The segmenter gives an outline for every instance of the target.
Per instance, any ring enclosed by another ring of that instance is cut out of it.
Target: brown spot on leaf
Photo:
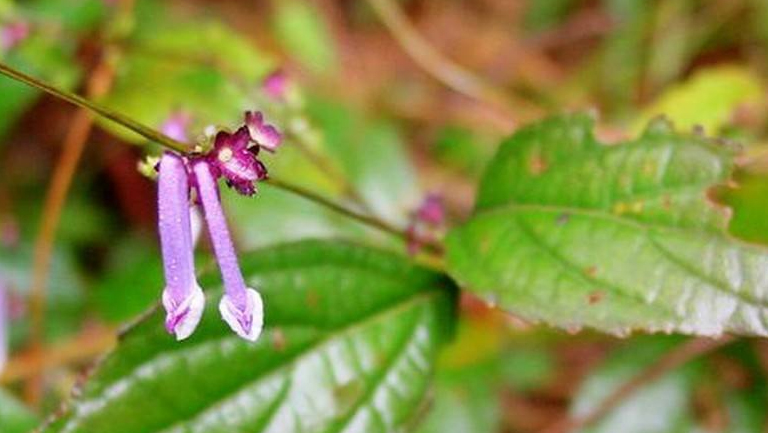
[[[273,328],[271,335],[272,341],[273,346],[276,351],[282,351],[286,349],[287,341],[284,333],[281,328]]]
[[[319,296],[316,290],[312,289],[308,289],[306,293],[305,300],[307,306],[313,309],[317,308],[319,304]]]
[[[598,290],[593,292],[588,295],[587,300],[589,304],[590,305],[594,305],[600,302],[604,299],[605,295],[604,292]]]
[[[628,208],[627,204],[622,202],[617,202],[619,203],[615,203],[612,210],[614,214],[619,215],[621,215],[627,212]]]
[[[664,194],[662,198],[662,205],[665,210],[670,210],[672,207],[672,199],[670,195],[668,194]]]
[[[528,163],[528,168],[530,173],[534,175],[539,175],[543,173],[547,170],[548,166],[547,162],[541,154],[540,151],[536,150],[530,156]]]
[[[596,266],[588,266],[584,271],[585,275],[590,276],[588,277],[594,278],[597,274],[597,270],[598,270]]]
[[[487,254],[490,248],[491,243],[491,239],[487,237],[485,237],[480,240],[479,246],[479,250],[481,254]]]

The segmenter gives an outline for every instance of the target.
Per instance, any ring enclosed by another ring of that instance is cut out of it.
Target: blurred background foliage
[[[366,207],[392,224],[405,225],[426,190],[444,194],[453,221],[472,211],[475,184],[498,143],[518,125],[560,111],[591,110],[599,114],[599,137],[612,142],[636,135],[650,119],[665,113],[680,129],[694,129],[741,144],[745,151],[733,186],[717,192],[717,199],[733,207],[730,234],[749,242],[768,243],[768,134],[766,119],[768,60],[768,0],[398,0],[398,5],[425,38],[441,52],[509,95],[506,110],[469,98],[441,84],[412,61],[365,1],[307,0],[136,0],[129,15],[116,11],[119,2],[96,0],[0,0],[0,23],[22,19],[32,24],[31,36],[17,48],[2,54],[2,61],[63,88],[83,92],[85,80],[103,55],[114,65],[114,83],[101,102],[156,127],[178,109],[192,116],[194,137],[210,124],[232,126],[258,99],[259,80],[276,67],[284,68],[303,90],[301,116],[259,101],[286,133],[289,144],[279,154],[265,156],[271,173],[330,198],[342,200],[349,194],[359,195]],[[666,336],[641,336],[619,339],[586,333],[571,335],[524,324],[465,296],[457,338],[440,358],[430,411],[418,432],[537,432],[564,415],[587,413],[612,391],[682,340]],[[103,121],[91,136],[65,206],[53,254],[46,324],[48,344],[68,347],[95,330],[117,328],[155,304],[162,284],[162,271],[154,229],[154,186],[136,171],[136,160],[159,149],[109,122]],[[766,427],[768,343],[747,339],[679,368],[643,387],[584,432],[763,432]],[[13,350],[24,356],[29,320],[23,300],[30,285],[32,246],[39,227],[43,198],[75,108],[8,79],[0,79],[0,270],[14,294]],[[313,237],[344,238],[402,251],[401,243],[302,198],[265,185],[255,200],[237,199],[227,190],[223,194],[240,250],[249,250],[283,241]],[[21,404],[21,378],[5,377],[0,398],[0,426],[3,433],[25,432],[65,397],[78,372],[97,354],[87,352],[67,363],[49,367],[44,409],[37,413]],[[313,161],[301,148],[310,148],[322,161]],[[206,267],[209,255],[202,251],[198,261]]]

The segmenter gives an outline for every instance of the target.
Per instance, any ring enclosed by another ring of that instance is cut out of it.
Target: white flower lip
[[[219,305],[219,309],[223,319],[237,335],[249,341],[253,342],[257,340],[261,333],[263,326],[263,302],[261,297],[257,291],[251,288],[247,288],[247,301],[245,311],[240,311],[226,294],[223,296]]]

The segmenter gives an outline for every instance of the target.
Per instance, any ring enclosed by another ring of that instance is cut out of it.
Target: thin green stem
[[[401,238],[407,242],[410,240],[408,235],[404,232],[396,227],[374,217],[347,208],[304,188],[285,182],[275,178],[269,178],[266,182],[275,187],[287,191],[322,205],[338,213],[384,232],[395,236]],[[443,247],[440,244],[423,239],[420,240],[425,246],[429,252],[439,255],[442,254]]]
[[[181,153],[185,153],[190,150],[188,145],[175,140],[120,113],[111,110],[74,93],[59,89],[21,72],[5,64],[0,63],[0,73],[18,81],[22,82],[80,107],[90,110],[120,125],[141,135],[150,140],[158,143],[163,146]]]
[[[120,113],[113,111],[74,93],[59,89],[21,72],[7,65],[0,63],[0,73],[83,108],[88,109],[138,134],[167,148],[182,153],[187,153],[190,149],[188,145],[175,140]],[[404,239],[409,240],[408,234],[400,229],[374,217],[354,211],[310,191],[283,181],[272,178],[268,182],[274,186],[318,203],[336,212],[380,230]],[[427,242],[425,246],[431,253],[441,254],[443,249],[439,243]]]

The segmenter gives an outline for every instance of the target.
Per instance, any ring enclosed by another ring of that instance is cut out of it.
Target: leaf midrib
[[[273,368],[263,372],[251,379],[244,381],[245,385],[224,394],[205,407],[198,410],[196,416],[210,410],[223,402],[229,397],[236,394],[246,387],[254,382],[261,381],[274,375],[289,367],[293,367],[298,361],[339,336],[350,333],[380,319],[385,316],[405,310],[422,301],[441,295],[443,291],[441,287],[433,287],[428,291],[418,294],[398,303],[386,307],[361,320],[339,328],[333,331],[328,331],[326,336],[320,338],[315,342],[285,359],[283,363],[279,364]],[[174,355],[178,356],[185,351],[193,349],[205,344],[215,344],[223,340],[238,338],[230,335],[225,335],[220,338],[203,340],[197,344],[188,346],[182,350],[174,351]],[[188,420],[174,421],[172,424],[149,430],[143,430],[142,433],[150,433],[164,431]],[[61,429],[62,433],[73,431],[78,425],[69,426],[69,422],[76,422],[77,418],[71,418],[71,407],[68,412],[70,421]],[[101,390],[101,394],[106,394],[125,379],[121,379],[112,383]],[[156,356],[138,365],[131,370],[131,374],[144,365],[153,363],[158,357]],[[75,403],[79,405],[91,401],[100,400],[100,398],[92,398]],[[306,328],[312,328],[308,324]]]
[[[638,221],[595,210],[586,210],[582,208],[565,207],[546,205],[530,205],[509,204],[489,210],[478,212],[476,216],[481,216],[485,214],[502,214],[506,212],[535,211],[551,213],[560,215],[565,214],[577,215],[607,220],[617,224],[629,226],[643,233],[652,245],[663,255],[667,256],[668,251],[659,248],[653,234],[660,233],[668,233],[683,234],[689,236],[693,234],[715,237],[731,242],[743,248],[756,250],[764,254],[768,254],[765,248],[745,243],[737,239],[731,238],[725,235],[708,231],[651,224],[644,224]],[[768,308],[768,299],[764,300],[759,299],[747,293],[731,290],[726,284],[719,280],[704,276],[699,272],[690,272],[687,265],[683,266],[679,258],[671,261],[677,266],[708,284],[715,290],[737,298],[748,304]]]

